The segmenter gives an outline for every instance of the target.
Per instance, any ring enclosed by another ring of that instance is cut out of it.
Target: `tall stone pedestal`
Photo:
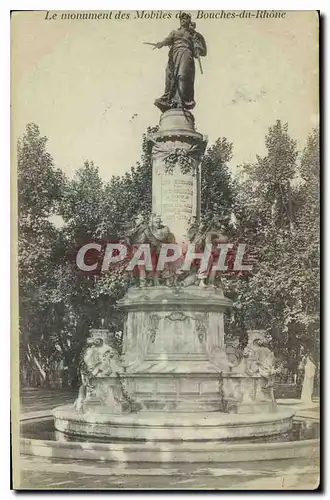
[[[193,115],[188,111],[180,109],[172,109],[162,114],[158,132],[148,135],[149,144],[152,151],[153,172],[152,195],[152,211],[161,217],[163,223],[170,228],[178,243],[186,239],[187,226],[192,217],[200,218],[200,161],[207,145],[206,137],[196,131]]]
[[[126,367],[125,377],[129,382],[130,392],[148,409],[170,411],[174,410],[189,411],[220,410],[223,403],[221,392],[222,387],[220,373],[229,371],[229,364],[224,351],[224,330],[223,313],[231,303],[220,290],[202,289],[196,286],[185,288],[152,287],[143,289],[132,288],[117,305],[127,311],[127,318],[124,331],[123,360]]]
[[[194,286],[183,288],[155,286],[141,289],[132,288],[118,306],[125,309],[127,313],[124,335],[123,357],[126,368],[126,375],[132,394],[141,401],[146,409],[170,411],[174,410],[187,411],[220,410],[222,405],[220,373],[230,368],[225,353],[223,312],[232,303],[223,296],[222,291],[213,288],[204,289]],[[172,109],[162,114],[158,132],[148,135],[152,156],[153,177],[152,192],[152,210],[173,233],[177,243],[188,243],[187,234],[192,218],[200,219],[200,162],[206,146],[206,138],[195,130],[194,116],[184,109]]]

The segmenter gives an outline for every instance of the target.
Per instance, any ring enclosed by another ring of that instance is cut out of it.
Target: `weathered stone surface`
[[[119,375],[124,369],[118,352],[115,345],[113,334],[105,329],[92,329],[87,340],[87,345],[83,352],[80,364],[81,385],[79,389],[78,397],[75,402],[74,405],[78,411],[85,412],[90,410],[95,411],[95,408],[106,408],[108,412],[121,413],[123,404],[127,399],[123,385]]]
[[[204,137],[195,131],[193,114],[181,109],[172,109],[161,115],[159,131],[148,136],[152,153],[153,173],[152,196],[152,211],[161,217],[164,224],[168,226],[178,242],[187,240],[187,230],[191,217],[200,217],[200,162],[206,146],[206,141]]]
[[[139,398],[148,409],[162,409],[167,412],[178,409],[190,411],[211,410],[221,410],[223,405],[219,381],[219,373],[229,371],[229,364],[224,352],[224,334],[223,311],[232,303],[224,297],[222,291],[218,291],[191,287],[178,289],[166,287],[151,287],[142,290],[130,289],[125,297],[117,304],[127,311],[123,342],[123,357],[126,368],[125,376],[131,394]],[[213,389],[204,390],[205,382]],[[151,392],[149,384],[153,384]]]
[[[242,438],[274,434],[288,430],[292,424],[292,411],[284,409],[276,413],[253,415],[230,415],[218,412],[185,413],[148,412],[133,413],[121,415],[96,413],[80,415],[72,406],[53,409],[56,430],[81,435],[91,434],[95,436],[120,439],[144,440],[165,440],[169,441],[178,440],[192,440],[196,441],[228,439],[233,438]]]

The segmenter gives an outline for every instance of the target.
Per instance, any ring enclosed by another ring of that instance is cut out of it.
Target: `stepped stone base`
[[[275,434],[284,432],[291,428],[293,412],[285,409],[264,415],[228,414],[217,412],[202,412],[198,413],[174,412],[165,413],[161,412],[145,412],[125,414],[110,414],[90,411],[82,414],[76,411],[72,405],[55,408],[53,412],[56,429],[67,434],[112,439],[122,439],[150,441],[195,441],[237,439]]]

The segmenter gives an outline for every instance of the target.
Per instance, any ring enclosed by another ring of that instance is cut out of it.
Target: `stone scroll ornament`
[[[206,340],[207,328],[207,324],[206,322],[207,316],[202,314],[186,314],[181,311],[173,311],[169,314],[163,313],[162,315],[154,314],[150,316],[150,325],[149,329],[150,337],[151,342],[154,343],[159,324],[162,319],[167,319],[174,322],[179,321],[186,321],[187,319],[191,319],[195,322],[197,335],[200,343],[203,344]]]
[[[185,320],[190,318],[191,316],[186,314],[181,311],[174,311],[169,314],[165,316],[164,317],[172,321],[185,321]]]
[[[172,174],[176,165],[178,165],[182,174],[187,174],[196,175],[196,167],[200,160],[201,156],[200,146],[193,144],[189,144],[179,141],[174,142],[158,143],[154,144],[152,153],[156,156],[164,161],[165,169],[165,174]]]
[[[207,322],[206,324],[207,319],[207,315],[201,315],[195,315],[196,331],[197,329],[198,338],[201,344],[205,343],[206,339],[207,331]]]
[[[157,315],[158,314],[154,314],[150,316],[150,329],[149,327],[150,339],[151,343],[154,343],[155,341],[158,328],[159,324],[161,320],[161,316]]]
[[[96,387],[95,380],[110,377],[116,378],[115,383],[108,388],[112,392],[112,398],[116,406],[126,401],[130,406],[133,401],[129,395],[123,380],[119,377],[124,371],[124,367],[117,349],[114,343],[110,332],[107,333],[103,330],[99,336],[95,330],[87,340],[87,345],[82,353],[80,367],[81,385],[79,389],[78,396],[74,404],[76,410],[82,412],[84,403],[94,394]]]
[[[200,343],[205,345],[207,333],[207,314],[186,314],[180,311],[173,311],[168,315],[164,317],[172,321],[184,321],[187,319],[192,319],[195,323],[197,335]]]
[[[243,351],[241,347],[239,338],[228,334],[225,341],[225,350],[229,363],[230,369],[236,371],[235,369],[241,365],[242,365]],[[243,366],[240,367],[243,368]]]

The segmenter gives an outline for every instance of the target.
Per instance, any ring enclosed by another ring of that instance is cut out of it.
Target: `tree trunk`
[[[312,360],[308,356],[307,358],[304,370],[304,378],[302,388],[301,396],[301,400],[305,403],[310,403],[312,402],[312,398],[314,385],[314,379],[315,375],[316,367]]]
[[[42,367],[34,353],[33,353],[31,348],[29,344],[27,346],[27,358],[30,364],[31,369],[33,370],[38,377],[41,386],[47,385],[47,374],[45,370]]]

